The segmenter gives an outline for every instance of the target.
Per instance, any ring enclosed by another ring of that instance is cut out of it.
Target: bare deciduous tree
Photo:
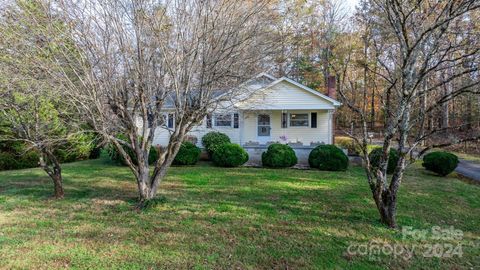
[[[429,149],[439,145],[427,145],[422,149],[418,148],[425,140],[440,133],[444,128],[425,129],[427,119],[440,111],[442,106],[454,98],[469,93],[478,95],[479,76],[478,72],[480,43],[478,39],[478,29],[468,27],[470,14],[478,13],[480,2],[473,0],[443,1],[436,0],[432,1],[423,0],[417,1],[370,0],[365,5],[371,17],[372,38],[376,51],[378,68],[374,73],[384,87],[382,99],[382,108],[384,112],[384,120],[382,152],[378,168],[372,167],[367,153],[368,131],[368,112],[365,107],[359,106],[349,100],[350,83],[346,83],[339,91],[345,104],[358,115],[361,123],[361,132],[357,134],[349,134],[362,146],[368,180],[372,194],[381,217],[381,221],[390,227],[396,227],[397,196],[406,166]],[[386,175],[390,148],[396,148],[400,154],[392,176]],[[446,145],[467,140],[478,139],[478,133],[471,136],[449,140],[440,145]],[[457,83],[466,77],[470,78],[467,83]],[[430,80],[435,77],[441,77],[441,80]]]
[[[66,0],[55,6],[72,28],[72,36],[80,53],[80,67],[75,68],[82,83],[80,87],[70,83],[70,98],[90,121],[97,131],[113,144],[128,164],[137,181],[141,206],[154,197],[186,134],[196,125],[200,124],[206,115],[221,102],[239,96],[241,87],[235,87],[256,72],[268,52],[269,45],[266,38],[267,1],[205,0],[186,0],[98,1],[92,0],[76,2]],[[164,123],[163,114],[167,108],[174,111],[175,128],[170,130],[170,137],[168,145],[159,149],[159,157],[151,171],[148,161],[156,129]],[[126,153],[125,147],[131,149],[134,154],[134,160]],[[129,140],[119,139],[117,134],[125,134]]]

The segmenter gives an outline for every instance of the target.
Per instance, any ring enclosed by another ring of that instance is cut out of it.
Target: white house
[[[202,124],[193,129],[188,135],[197,137],[197,145],[201,147],[201,138],[208,132],[217,131],[227,134],[232,142],[245,146],[265,145],[270,142],[290,143],[299,146],[308,146],[322,143],[331,144],[333,135],[333,114],[335,109],[342,104],[330,97],[286,77],[278,78],[263,73],[243,84],[249,94],[228,102],[223,102],[221,106],[206,117]],[[169,134],[168,129],[174,129],[173,118],[170,114],[166,127],[158,127],[155,133],[154,144],[159,145],[168,145]]]

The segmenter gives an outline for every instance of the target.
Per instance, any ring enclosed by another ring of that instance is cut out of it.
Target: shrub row
[[[347,169],[349,162],[348,158],[342,150],[333,145],[319,145],[312,150],[309,155],[308,161],[311,168],[316,168],[321,170],[334,171],[343,171]],[[283,144],[273,144],[268,147],[267,151],[262,154],[262,162],[263,166],[275,168],[283,168],[290,167],[296,164],[298,160],[294,151],[290,146]]]
[[[248,161],[249,157],[247,152],[240,145],[231,143],[229,137],[225,134],[218,132],[208,132],[202,139],[202,143],[212,161],[216,166],[229,167],[236,167],[242,165]],[[338,147],[331,145],[322,145],[317,147],[310,153],[309,160],[310,166],[318,169],[335,171],[344,170],[348,167],[348,157]],[[276,143],[269,146],[266,152],[262,153],[262,163],[264,167],[279,168],[284,168],[294,166],[298,160],[294,150],[288,145]],[[197,146],[190,142],[186,141],[181,146],[173,162],[176,165],[194,165],[198,161],[201,151]],[[123,158],[113,146],[108,146],[108,152],[111,159],[121,164],[126,164]],[[152,163],[158,158],[158,150],[152,147],[149,158],[149,162]],[[123,148],[129,155],[134,163],[136,161],[131,149],[127,147]],[[121,139],[129,141],[124,135]]]
[[[237,167],[247,162],[249,158],[248,154],[240,145],[231,143],[228,136],[219,132],[211,132],[202,137],[202,143],[214,164],[218,166],[227,167]],[[339,148],[334,145],[319,145],[312,150],[309,155],[308,160],[310,167],[328,171],[344,171],[348,168],[349,162],[348,156]],[[262,165],[266,167],[277,168],[285,168],[294,166],[298,160],[294,150],[289,145],[276,143],[270,145],[262,155]],[[458,157],[452,154],[444,152],[433,152],[426,155],[423,160],[423,166],[428,170],[444,176],[452,172],[458,164]],[[192,165],[196,164],[200,157],[201,151],[196,145],[189,141],[185,141],[181,146],[173,162],[176,165]],[[389,153],[387,172],[389,174],[393,173],[400,157],[397,150],[391,149]],[[379,168],[380,159],[383,153],[382,148],[374,148],[369,155],[370,163],[373,168]],[[337,138],[337,144],[348,150],[351,154],[360,152],[357,147],[350,138],[344,140]],[[116,149],[110,146],[109,149],[109,154],[112,159],[120,163],[125,164],[125,162]],[[154,147],[152,147],[149,158],[149,163],[153,163],[158,157],[158,150]],[[2,167],[14,166],[1,161],[9,160],[1,157],[6,154],[1,152],[0,159],[0,168]],[[136,161],[132,151],[125,147],[124,149],[130,156],[135,163]]]

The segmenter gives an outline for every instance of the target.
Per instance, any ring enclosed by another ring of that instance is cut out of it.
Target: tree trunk
[[[139,198],[140,204],[142,204],[147,201],[151,199],[155,196],[151,191],[151,188],[149,184],[149,172],[147,167],[147,170],[143,169],[140,170],[139,176],[137,180],[139,194]]]
[[[390,190],[384,190],[382,191],[377,191],[373,196],[376,203],[377,208],[380,214],[381,222],[391,228],[397,228],[396,219],[396,196],[391,194]]]
[[[450,124],[450,115],[449,106],[450,102],[448,101],[446,102],[444,102],[442,106],[442,118],[441,127],[445,129],[449,128]],[[449,96],[452,92],[452,86],[453,88],[452,82],[448,82],[445,87],[445,92],[444,94],[445,96]],[[443,133],[448,134],[448,132],[446,129]],[[448,72],[450,73],[450,69]]]
[[[478,103],[477,107],[478,105],[478,109],[477,112],[478,110],[477,121],[477,127],[480,127],[480,95],[478,95]]]
[[[51,179],[53,179],[54,187],[54,196],[57,200],[58,199],[64,198],[64,194],[63,183],[61,173],[57,175],[56,175]]]
[[[64,198],[63,180],[61,172],[61,166],[56,158],[51,152],[47,150],[43,150],[39,160],[40,165],[45,172],[49,175],[53,182],[54,186],[54,196],[56,199],[60,199]],[[52,169],[48,164],[47,160],[52,163]]]
[[[139,201],[138,208],[143,208],[147,205],[150,200],[154,199],[158,191],[158,188],[164,177],[166,176],[168,168],[169,168],[180,147],[181,143],[171,143],[172,145],[164,151],[166,151],[164,158],[160,157],[156,164],[154,170],[150,175],[150,170],[147,158],[143,162],[139,162],[139,164],[144,164],[137,167],[139,172],[137,180],[138,187],[139,193]],[[183,141],[184,133],[179,137],[183,139],[173,139],[179,141]],[[147,157],[149,156],[145,155]]]
[[[466,115],[465,119],[467,119],[467,122],[465,127],[464,130],[470,130],[473,128],[474,114],[473,99],[474,97],[467,96],[467,106]]]
[[[371,105],[371,109],[370,118],[371,116],[370,127],[373,132],[375,128],[375,86],[372,86],[372,92]]]

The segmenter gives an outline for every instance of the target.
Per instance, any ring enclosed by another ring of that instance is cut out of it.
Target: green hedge
[[[388,162],[387,169],[387,173],[391,175],[394,171],[399,159],[399,155],[397,150],[392,148],[393,149],[390,149]],[[370,163],[373,168],[377,168],[379,167],[380,159],[381,155],[382,157],[383,149],[380,147],[374,149],[370,152],[369,157]]]
[[[219,132],[210,132],[208,133],[202,137],[202,144],[209,155],[210,158],[212,158],[213,154],[216,150],[219,147],[224,144],[229,143],[230,143],[230,139],[226,134]]]
[[[445,176],[454,171],[458,164],[459,160],[457,156],[453,154],[446,152],[436,151],[438,152],[433,152],[429,153],[424,156],[422,166],[426,169],[434,172],[442,176]]]
[[[226,143],[216,147],[215,151],[213,152],[212,159],[215,165],[223,167],[236,167],[242,165],[247,162],[249,158],[248,154],[240,145],[231,143]]]
[[[290,146],[283,144],[276,143],[269,146],[266,152],[262,153],[262,162],[263,166],[275,168],[284,168],[294,166],[297,162],[297,158],[294,150]]]
[[[11,170],[38,167],[39,159],[39,155],[38,151],[29,148],[25,143],[18,141],[5,141],[0,143],[0,170]],[[88,159],[92,157],[92,155],[98,157],[100,153],[100,149],[98,146],[98,141],[92,133],[82,133],[71,137],[64,143],[54,150],[54,154],[61,163],[64,163]],[[98,153],[92,153],[95,149]]]
[[[184,141],[186,142],[183,142],[173,162],[173,164],[178,165],[195,165],[198,161],[200,156],[201,150],[201,149],[192,143],[188,141]]]
[[[328,171],[345,171],[348,167],[349,162],[348,158],[343,151],[334,145],[319,145],[311,151],[308,159],[310,167]]]
[[[4,142],[0,143],[0,170],[11,170],[38,167],[39,158],[39,154],[34,150],[28,148],[24,143],[17,141],[13,142]]]
[[[33,151],[28,151],[20,156],[15,153],[3,152],[0,153],[0,171],[9,170],[18,170],[22,169],[38,167],[38,159],[39,157],[37,152]]]

